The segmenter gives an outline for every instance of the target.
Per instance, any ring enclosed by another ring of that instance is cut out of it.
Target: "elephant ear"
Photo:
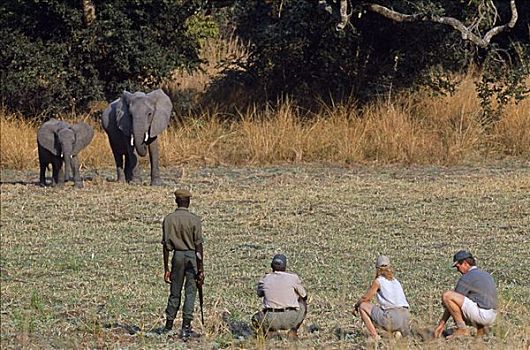
[[[80,122],[70,127],[75,132],[75,142],[73,148],[72,154],[75,155],[79,154],[80,151],[89,145],[92,140],[94,136],[94,131],[91,126],[84,122]]]
[[[118,127],[126,136],[130,136],[132,133],[132,119],[128,107],[130,98],[132,95],[129,91],[124,91],[121,97],[118,101],[116,105],[116,122]]]
[[[111,121],[115,121],[116,119],[116,107],[119,102],[120,102],[121,98],[119,98],[109,104],[103,112],[101,118],[101,124],[104,130],[107,131],[110,129]]]
[[[68,128],[69,124],[59,120],[52,118],[44,123],[39,129],[37,133],[37,140],[38,144],[56,156],[60,156],[62,152],[61,150],[61,146],[57,138],[57,134],[61,129]]]
[[[156,137],[165,130],[169,123],[172,111],[173,106],[171,101],[169,97],[160,89],[158,89],[146,95],[150,101],[154,102],[155,108],[153,118],[150,126],[149,135],[152,138]]]

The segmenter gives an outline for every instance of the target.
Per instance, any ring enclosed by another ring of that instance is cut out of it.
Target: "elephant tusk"
[[[149,136],[148,132],[145,133],[144,142],[147,142],[149,138]]]
[[[134,146],[134,135],[131,135],[130,144],[132,146]]]

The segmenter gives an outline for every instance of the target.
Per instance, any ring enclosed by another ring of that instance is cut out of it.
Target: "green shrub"
[[[234,16],[239,35],[251,43],[252,50],[248,61],[242,63],[248,73],[246,78],[266,92],[259,96],[273,100],[285,94],[310,101],[316,96],[330,101],[353,97],[360,101],[392,95],[396,90],[428,85],[440,92],[452,91],[448,72],[465,72],[471,65],[477,65],[488,73],[492,68],[491,62],[501,60],[507,70],[523,72],[520,68],[525,59],[529,58],[527,49],[522,57],[518,46],[528,46],[530,1],[518,1],[519,19],[514,29],[495,37],[488,48],[482,49],[462,39],[461,34],[448,26],[429,22],[397,23],[372,12],[364,10],[363,1],[354,0],[348,1],[351,16],[349,25],[342,31],[335,30],[339,19],[338,0],[319,1],[289,0],[279,1],[249,0],[236,2]],[[384,1],[373,1],[406,14],[423,14],[455,17],[469,26],[475,19],[476,31],[482,35],[493,26],[506,23],[512,14],[507,3],[496,2],[498,13],[493,11],[490,2],[479,0],[470,1],[467,5],[450,0],[438,1],[429,0],[409,1]],[[524,75],[518,74],[510,81],[499,79],[500,84],[524,81]],[[521,91],[520,89],[508,88],[502,91]]]
[[[56,113],[73,110],[82,111],[94,100],[114,100],[124,89],[133,90],[154,88],[176,68],[194,69],[200,62],[198,54],[199,39],[212,33],[211,28],[202,26],[202,22],[193,18],[204,1],[104,0],[93,1],[96,8],[96,19],[89,25],[84,25],[81,1],[45,0],[4,0],[0,6],[0,54],[2,103],[9,109],[31,115]]]

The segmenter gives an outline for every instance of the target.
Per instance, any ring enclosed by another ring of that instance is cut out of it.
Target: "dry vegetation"
[[[451,267],[451,255],[460,248],[470,249],[478,257],[480,266],[493,273],[500,295],[500,313],[492,335],[484,340],[473,338],[463,340],[424,342],[417,336],[396,344],[389,340],[382,341],[381,348],[474,348],[521,349],[530,346],[529,272],[530,172],[529,167],[504,164],[498,167],[456,167],[448,169],[429,167],[418,169],[386,168],[290,167],[185,169],[181,178],[175,169],[164,169],[165,187],[131,186],[105,181],[112,171],[90,173],[84,189],[37,187],[35,173],[4,172],[1,187],[1,332],[2,348],[185,348],[176,338],[152,335],[149,330],[163,325],[168,288],[162,279],[162,256],[160,246],[160,220],[174,208],[171,192],[177,182],[195,192],[192,209],[203,217],[206,242],[205,329],[197,319],[194,326],[206,335],[192,347],[208,349],[219,347],[250,348],[287,348],[295,346],[286,341],[235,340],[221,316],[226,309],[231,313],[231,320],[248,322],[252,313],[259,309],[259,300],[255,295],[255,283],[266,272],[273,254],[284,251],[289,258],[289,268],[301,275],[310,295],[310,310],[297,348],[353,348],[366,346],[361,321],[350,314],[353,303],[365,290],[374,274],[373,262],[377,254],[384,253],[391,257],[411,305],[414,329],[433,327],[442,311],[439,298],[443,290],[453,287],[459,275]],[[319,332],[310,333],[306,326],[319,326]],[[139,331],[131,336],[126,331],[136,326]]]
[[[175,123],[160,137],[162,166],[187,165],[239,165],[243,164],[260,165],[308,162],[329,162],[345,165],[357,163],[396,164],[429,164],[452,165],[489,160],[512,156],[524,159],[530,159],[530,99],[507,107],[500,122],[489,128],[484,127],[479,121],[480,110],[476,97],[471,93],[473,86],[471,80],[466,80],[456,95],[436,98],[426,96],[415,103],[417,96],[405,97],[391,103],[384,102],[368,106],[358,113],[348,106],[341,106],[323,111],[312,119],[303,121],[297,108],[288,102],[264,111],[250,110],[242,114],[236,122],[223,121],[214,115],[204,115],[187,119],[182,123]],[[1,154],[2,168],[27,169],[37,167],[36,136],[37,125],[4,113],[1,119]],[[86,168],[98,168],[112,166],[113,161],[106,136],[97,123],[89,119],[97,130],[95,139],[80,156]]]
[[[308,117],[293,103],[285,101],[264,110],[249,107],[228,121],[213,110],[178,118],[161,137],[163,166],[187,165],[263,165],[293,163],[324,162],[345,165],[358,163],[395,164],[425,164],[454,165],[508,157],[530,159],[530,98],[516,104],[511,104],[499,111],[500,122],[487,126],[481,125],[481,110],[474,86],[474,73],[463,77],[457,92],[450,96],[434,97],[425,92],[398,95],[392,99],[375,102],[359,110],[354,103],[322,108]],[[220,69],[219,63],[247,55],[246,48],[235,40],[225,42],[208,42],[203,55],[208,62],[196,74],[178,73],[165,87],[175,102],[176,109],[184,109],[197,103],[197,99]],[[36,136],[38,125],[0,110],[1,134],[1,169],[30,169],[37,167]],[[113,160],[106,136],[99,125],[100,111],[83,115],[65,115],[64,119],[74,120],[85,119],[97,129],[95,139],[81,155],[84,167],[93,169],[112,166]],[[235,90],[229,100],[236,100],[242,92]]]
[[[528,264],[530,215],[530,99],[503,109],[501,121],[488,128],[481,125],[479,103],[469,74],[453,96],[432,97],[427,94],[405,95],[357,109],[352,104],[325,108],[308,119],[289,100],[265,110],[247,109],[231,121],[219,118],[214,111],[183,118],[161,136],[164,187],[131,186],[106,181],[114,172],[109,144],[97,121],[99,114],[64,116],[66,120],[83,119],[95,127],[97,136],[81,156],[85,189],[37,187],[38,167],[35,124],[1,110],[1,348],[187,348],[175,338],[154,336],[148,331],[162,325],[168,287],[162,282],[160,219],[172,210],[171,190],[177,185],[190,188],[196,195],[191,207],[203,217],[206,239],[206,327],[194,324],[206,336],[190,346],[202,348],[356,348],[366,346],[360,321],[350,315],[352,305],[373,277],[373,261],[378,253],[388,254],[393,260],[412,307],[414,329],[434,326],[442,311],[438,300],[442,291],[453,286],[458,276],[449,264],[455,249],[468,248],[478,256],[480,265],[495,275],[502,305],[492,337],[424,343],[418,336],[398,343],[384,339],[381,348],[508,348],[517,349],[530,347]],[[301,275],[310,294],[310,311],[305,326],[319,326],[317,333],[302,329],[300,343],[294,345],[284,341],[236,340],[221,317],[226,309],[231,320],[247,321],[259,307],[254,284],[268,269],[271,256],[278,251],[288,254],[290,268]],[[184,91],[202,91],[218,67],[211,63],[198,75],[180,74],[167,86],[175,100]],[[211,62],[221,57],[243,54],[235,43],[206,50]],[[149,165],[143,158],[144,179]],[[134,336],[126,333],[135,326]],[[358,167],[361,163],[378,167]]]

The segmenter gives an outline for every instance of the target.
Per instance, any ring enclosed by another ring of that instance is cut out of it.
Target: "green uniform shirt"
[[[179,251],[196,250],[196,245],[203,243],[201,220],[199,216],[191,213],[185,208],[177,208],[176,210],[165,217],[163,223],[163,227],[162,244],[170,251],[174,250]]]

